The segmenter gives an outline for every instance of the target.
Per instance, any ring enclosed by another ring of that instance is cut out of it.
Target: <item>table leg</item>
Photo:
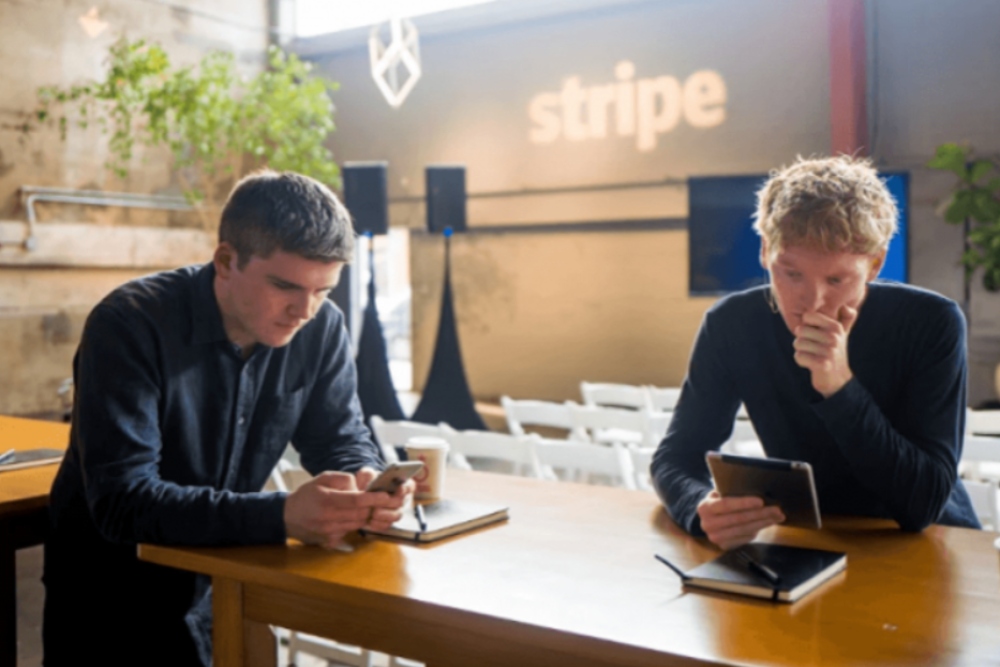
[[[245,649],[243,606],[243,585],[238,581],[220,577],[213,577],[213,667],[245,667]]]
[[[252,621],[245,621],[244,630],[246,663],[247,667],[277,667],[277,638],[269,625]]]
[[[0,667],[16,667],[17,658],[16,565],[16,550],[8,539],[8,533],[0,522]]]
[[[218,667],[275,667],[277,663],[277,641],[268,624],[245,620],[244,615],[243,595],[244,591],[242,583],[234,580],[220,577],[213,577],[213,666]]]

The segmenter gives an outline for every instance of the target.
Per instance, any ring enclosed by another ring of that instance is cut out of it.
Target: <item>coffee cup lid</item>
[[[441,437],[431,436],[414,436],[407,439],[405,447],[409,448],[430,449],[440,449],[445,450],[449,449],[449,445],[447,441]]]

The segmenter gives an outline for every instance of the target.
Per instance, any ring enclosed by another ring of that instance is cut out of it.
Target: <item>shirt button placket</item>
[[[247,436],[248,422],[252,399],[254,394],[252,384],[252,365],[245,362],[240,375],[237,397],[237,414],[232,457],[226,478],[226,488],[233,488],[238,475]]]

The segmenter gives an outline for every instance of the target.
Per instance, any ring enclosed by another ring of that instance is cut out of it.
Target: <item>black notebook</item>
[[[685,573],[688,578],[683,581],[686,586],[710,589],[787,602],[794,602],[847,567],[847,557],[846,553],[762,543],[751,543],[726,553]],[[772,583],[745,557],[779,575],[778,583]]]
[[[385,531],[374,531],[366,528],[367,533],[387,536],[419,542],[429,542],[474,529],[479,527],[508,519],[508,507],[504,505],[490,505],[464,501],[442,499],[437,502],[422,505],[424,514],[426,529],[422,530],[412,509],[405,510],[402,519]]]

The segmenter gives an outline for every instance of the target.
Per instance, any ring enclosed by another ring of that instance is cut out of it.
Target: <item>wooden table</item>
[[[705,541],[689,538],[670,520],[650,493],[448,470],[448,496],[477,500],[503,500],[511,505],[511,521],[433,545],[418,546],[379,540],[359,540],[355,553],[343,554],[300,545],[229,548],[174,548],[140,545],[141,559],[212,575],[215,587],[215,667],[244,665],[246,628],[261,621],[427,662],[432,667],[471,666],[564,667],[695,665],[1000,665],[1000,554],[991,546],[996,533],[935,526],[920,534],[903,534],[889,520],[830,519],[823,531],[776,527],[761,534],[763,541],[847,551],[848,570],[791,606],[720,594],[683,591],[678,578],[652,557],[657,551],[688,569],[717,555]]]
[[[58,467],[56,463],[32,468],[0,473],[0,667],[15,667],[17,660],[16,626],[17,622],[15,553],[18,549],[43,543],[48,524],[47,510],[50,489]],[[69,438],[69,425],[64,423],[40,421],[0,416],[0,453],[13,447],[19,450],[43,448],[66,449]]]

